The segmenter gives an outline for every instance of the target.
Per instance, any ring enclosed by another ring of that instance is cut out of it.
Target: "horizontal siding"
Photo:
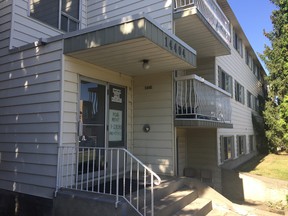
[[[259,95],[263,95],[261,84],[248,66],[245,61],[245,49],[243,49],[243,57],[240,56],[233,46],[233,44],[230,44],[231,51],[231,55],[224,56],[216,58],[216,67],[220,66],[225,72],[232,76],[233,80],[233,98],[231,98],[232,114],[231,120],[233,125],[233,129],[218,129],[218,163],[220,163],[220,135],[229,136],[234,136],[234,145],[236,145],[236,135],[246,135],[246,145],[249,146],[249,135],[255,135],[252,122],[252,114],[253,110],[247,106],[247,90],[257,97]],[[235,85],[234,81],[236,80],[239,83],[244,87],[245,104],[240,103],[235,100]],[[254,153],[250,153],[252,154],[242,156],[236,160],[228,161],[225,166],[229,166],[230,163],[235,165],[234,167],[246,161],[252,157]],[[216,84],[218,81],[216,75]],[[235,151],[237,150],[235,147]]]
[[[197,68],[190,71],[188,73],[195,74],[214,84],[215,84],[215,58],[210,58],[206,59],[199,59],[197,62]]]
[[[172,103],[173,99],[172,82],[172,73],[164,73],[160,74],[146,75],[134,77],[134,98],[133,96],[134,104],[133,118],[134,132],[134,149],[133,153],[147,165],[152,167],[154,171],[164,174],[168,174],[170,175],[174,173],[174,137],[173,120],[172,109],[173,111]],[[143,132],[143,124],[149,124],[151,129],[149,133]],[[150,86],[152,89],[145,89],[145,86]]]
[[[84,76],[96,80],[113,84],[124,86],[127,88],[127,145],[130,150],[132,146],[132,82],[132,78],[128,76],[104,69],[75,59],[67,56],[65,56],[65,64],[64,87],[63,122],[62,128],[63,134],[62,141],[63,145],[74,145],[78,142],[77,131],[78,117],[79,119],[78,110],[78,105],[79,91],[78,86],[80,82],[79,76]]]
[[[61,34],[59,33],[61,32],[56,29],[38,21],[35,19],[29,17],[28,15],[29,1],[27,0],[21,0],[19,1],[14,1],[13,10],[14,11],[13,16],[11,35],[10,42],[10,48],[23,46],[23,45],[37,41],[40,38],[47,38]]]
[[[163,1],[157,0],[159,1],[148,0],[144,1],[140,0],[133,1],[133,4],[130,0],[112,1],[113,0],[105,1],[96,0],[98,1],[88,0],[87,10],[88,26],[91,26],[101,24],[104,22],[108,22],[112,20],[121,19],[130,15],[145,13],[154,19],[159,24],[163,27],[169,30],[172,30],[172,1]]]
[[[7,0],[5,1],[0,1],[0,43],[0,58],[8,53],[10,37],[11,21],[12,15],[11,10],[12,12],[12,2],[11,0],[7,1]]]
[[[187,160],[188,156],[187,151],[187,130],[185,129],[177,128],[177,152],[177,172],[178,176],[184,176],[184,168],[188,167],[187,164]]]
[[[212,174],[212,181],[213,185],[216,190],[221,191],[221,171],[218,166],[217,155],[217,129],[198,129],[187,129],[186,133],[187,137],[187,167],[191,167],[198,170],[210,170]]]
[[[13,191],[44,197],[52,198],[56,187],[59,134],[60,128],[61,72],[62,42],[60,41],[51,44],[19,52],[14,52],[4,56],[0,57],[0,145],[1,162],[0,165],[0,188]]]

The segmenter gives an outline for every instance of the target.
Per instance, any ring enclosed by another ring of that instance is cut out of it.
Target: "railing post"
[[[154,179],[152,174],[151,177],[151,216],[154,216]]]
[[[117,149],[117,164],[116,179],[116,201],[115,205],[116,209],[118,207],[119,197],[119,149]]]

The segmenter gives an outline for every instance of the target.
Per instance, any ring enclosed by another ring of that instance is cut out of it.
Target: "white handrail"
[[[115,196],[115,207],[118,207],[119,199],[121,197],[127,201],[140,215],[154,215],[154,185],[159,185],[161,182],[161,178],[147,166],[131,153],[127,149],[121,148],[83,147],[69,146],[63,146],[59,148],[59,158],[61,158],[58,171],[58,180],[57,190],[61,188],[68,188],[73,190],[77,190],[98,193],[109,194]]]

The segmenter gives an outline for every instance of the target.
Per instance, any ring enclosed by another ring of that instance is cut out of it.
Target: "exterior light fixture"
[[[143,127],[143,131],[146,133],[148,133],[150,130],[150,125],[149,124],[145,124]]]
[[[149,61],[150,60],[144,59],[142,61],[142,66],[144,70],[148,70],[150,68]]]

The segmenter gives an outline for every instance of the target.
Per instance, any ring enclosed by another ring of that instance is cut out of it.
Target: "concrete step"
[[[180,189],[184,186],[185,180],[186,179],[176,178],[171,177],[169,178],[163,179],[160,185],[158,186],[154,186],[154,192],[153,190],[154,198],[154,202],[163,198],[171,194]],[[132,203],[133,203],[135,207],[136,205],[137,200],[139,203],[139,209],[141,209],[143,208],[144,200],[144,190],[140,190],[139,193],[139,198],[137,199],[135,199],[136,195],[135,196],[136,193],[133,194]],[[146,193],[146,205],[149,206],[150,206],[151,202],[151,196],[150,189],[152,189],[148,187]],[[129,196],[125,197],[129,200],[130,199]]]
[[[154,209],[154,214],[157,216],[165,216],[172,215],[190,203],[194,200],[197,199],[198,195],[197,191],[192,190],[188,187],[184,187],[180,189],[158,200],[155,200]],[[148,214],[148,216],[151,212],[149,209]]]
[[[208,214],[213,208],[212,207],[212,201],[207,199],[201,198],[197,198],[192,202],[176,213],[174,216],[204,216]]]
[[[215,209],[213,209],[213,210],[209,212],[206,216],[240,216],[240,215],[236,213],[231,211],[227,211]]]

